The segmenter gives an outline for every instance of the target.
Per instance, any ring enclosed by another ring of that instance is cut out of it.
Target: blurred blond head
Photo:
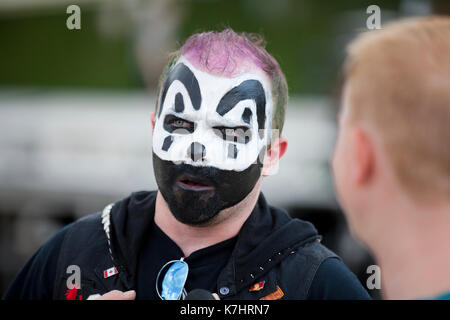
[[[450,256],[442,253],[450,251],[450,159],[450,17],[429,17],[405,19],[386,26],[382,29],[361,34],[348,46],[348,55],[345,64],[345,81],[339,125],[339,134],[332,163],[337,195],[346,215],[352,234],[368,246],[374,254],[382,272],[382,289],[387,298],[404,299],[432,297],[443,291],[450,290]]]
[[[447,16],[410,19],[395,23],[381,31],[362,33],[348,48],[348,56],[345,67],[347,85],[352,87],[348,97],[349,102],[346,106],[348,114],[347,120],[351,122],[368,121],[377,129],[395,173],[398,179],[414,198],[425,201],[429,200],[433,201],[437,197],[450,198],[450,20]]]

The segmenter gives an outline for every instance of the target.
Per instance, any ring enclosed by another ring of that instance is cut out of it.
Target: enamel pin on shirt
[[[250,287],[249,292],[259,291],[263,289],[264,287],[265,281],[261,281],[257,283],[256,283]]]
[[[115,266],[112,267],[107,269],[103,271],[104,278],[108,278],[117,274],[118,274],[118,271]]]

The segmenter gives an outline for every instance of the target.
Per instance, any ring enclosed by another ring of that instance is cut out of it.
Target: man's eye
[[[193,124],[186,121],[178,119],[179,120],[174,120],[172,123],[173,126],[180,128],[187,127],[189,127]]]
[[[167,115],[164,120],[164,125],[163,125],[165,130],[171,133],[174,132],[174,133],[183,134],[192,133],[195,129],[195,125],[194,123],[177,117],[173,115]]]
[[[251,140],[252,134],[251,136],[251,131],[249,128],[245,127],[236,127],[232,128],[228,127],[214,127],[213,129],[216,135],[220,137],[225,140],[232,141],[245,144],[249,142]]]

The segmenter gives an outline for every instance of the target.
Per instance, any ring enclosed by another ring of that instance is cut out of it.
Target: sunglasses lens
[[[188,267],[186,263],[182,261],[175,261],[170,267],[167,271],[164,277],[162,284],[162,292],[161,297],[165,300],[178,300],[182,294],[185,283],[188,273]]]

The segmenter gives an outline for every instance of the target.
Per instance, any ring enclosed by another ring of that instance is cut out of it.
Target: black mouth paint
[[[185,224],[192,225],[200,225],[206,223],[214,218],[221,210],[231,207],[244,199],[254,187],[256,183],[261,175],[262,165],[258,158],[258,162],[249,166],[246,170],[242,171],[223,170],[213,167],[196,167],[186,164],[176,164],[171,161],[161,160],[153,151],[153,164],[156,181],[163,197],[167,203],[172,213],[177,220]],[[195,191],[184,188],[180,185],[179,181],[183,180],[183,183],[189,183],[190,178],[193,184],[197,183],[209,187],[202,191]]]
[[[194,109],[199,111],[202,99],[199,86],[198,81],[195,76],[192,72],[187,66],[182,63],[176,65],[172,71],[169,74],[165,81],[164,81],[158,113],[158,119],[161,114],[162,109],[168,89],[174,80],[178,80],[182,82],[186,89],[189,95]]]
[[[266,102],[265,93],[262,84],[257,80],[245,80],[240,85],[233,88],[224,95],[220,101],[217,107],[216,112],[222,116],[223,116],[235,107],[237,103],[243,100],[250,99],[254,100],[256,103],[257,117],[259,133],[261,138],[263,137],[263,133],[265,126],[265,122],[266,118],[265,114]]]

